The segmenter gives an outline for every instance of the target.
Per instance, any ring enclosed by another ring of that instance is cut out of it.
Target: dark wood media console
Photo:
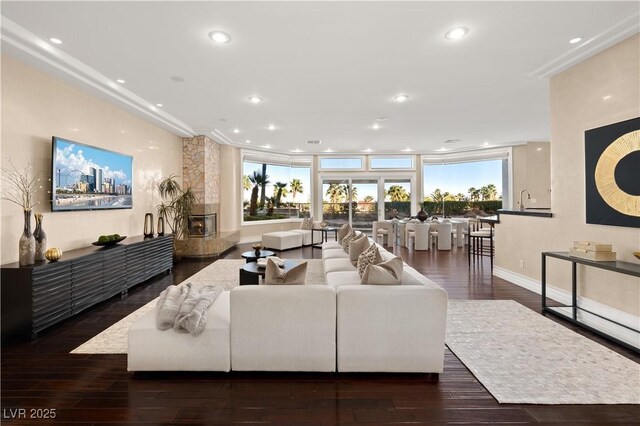
[[[168,235],[154,238],[131,237],[116,245],[108,247],[98,247],[94,246],[65,252],[62,259],[57,262],[39,261],[34,265],[21,267],[16,263],[1,265],[1,327],[2,339],[12,336],[21,335],[36,337],[39,332],[96,304],[119,294],[125,296],[128,289],[158,274],[171,271],[173,264],[173,249],[172,236]]]

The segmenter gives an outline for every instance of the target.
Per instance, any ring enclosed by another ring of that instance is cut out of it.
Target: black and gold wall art
[[[640,228],[640,117],[585,131],[586,201],[586,223],[595,224]]]

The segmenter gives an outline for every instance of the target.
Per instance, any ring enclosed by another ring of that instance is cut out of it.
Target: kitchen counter
[[[541,217],[550,218],[554,216],[550,209],[538,209],[532,208],[534,209],[526,209],[523,211],[519,210],[515,210],[499,209],[497,212],[498,216],[503,215],[511,215],[526,216]]]

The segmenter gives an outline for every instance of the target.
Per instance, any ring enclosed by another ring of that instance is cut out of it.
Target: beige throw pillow
[[[369,248],[370,244],[368,237],[364,234],[360,234],[360,236],[350,241],[349,246],[349,256],[350,260],[355,267],[358,261],[359,256],[368,248]]]
[[[355,230],[351,230],[342,240],[342,245],[344,252],[348,254],[349,252],[349,244],[351,240],[355,239],[356,235]]]
[[[383,260],[379,252],[376,244],[371,244],[368,248],[363,251],[358,258],[357,263],[357,268],[361,279],[365,270],[369,265],[374,264],[381,263]]]
[[[361,280],[361,284],[378,285],[400,285],[401,283],[403,271],[403,262],[401,257],[395,257],[394,258],[376,265],[369,265],[365,270]]]
[[[351,224],[345,223],[338,229],[337,234],[338,242],[342,243],[342,240],[352,229],[350,225]]]
[[[307,218],[303,218],[303,220],[301,223],[300,229],[303,230],[309,230],[313,229],[313,218],[311,217]]]
[[[306,280],[307,266],[307,262],[304,262],[288,270],[281,268],[272,260],[268,258],[265,273],[264,284],[268,285],[297,284],[304,284]]]

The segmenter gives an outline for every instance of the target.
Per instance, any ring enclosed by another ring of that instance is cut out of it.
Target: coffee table
[[[246,259],[246,263],[254,262],[259,258],[264,258],[272,256],[275,256],[275,252],[268,250],[260,250],[258,255],[257,256],[255,250],[251,250],[243,253],[241,255],[242,258]]]
[[[259,267],[255,261],[245,264],[239,271],[239,285],[258,285],[260,278],[261,276],[264,280],[266,268]],[[284,267],[280,267],[286,271],[289,270],[299,264],[299,261],[286,259],[284,261]]]

